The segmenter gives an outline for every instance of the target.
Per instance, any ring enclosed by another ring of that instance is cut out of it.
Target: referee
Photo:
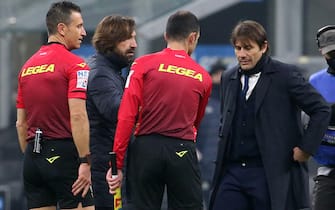
[[[58,205],[60,209],[81,209],[94,210],[93,199],[90,191],[91,177],[89,161],[89,126],[85,103],[87,82],[89,72],[89,68],[83,60],[69,51],[78,48],[86,34],[83,24],[80,7],[70,2],[65,1],[52,4],[46,16],[46,23],[48,30],[48,43],[40,48],[23,66],[18,76],[17,117],[16,125],[21,149],[24,154],[24,167],[23,171],[24,189],[29,209],[55,210]]]
[[[187,11],[179,11],[168,18],[165,36],[167,43],[167,48],[157,53],[146,55],[136,59],[131,68],[126,84],[118,115],[118,121],[114,144],[114,150],[117,156],[118,177],[113,179],[110,175],[111,170],[108,171],[106,178],[110,188],[110,192],[114,193],[121,180],[124,156],[128,146],[133,127],[135,125],[135,139],[129,148],[129,158],[126,185],[129,198],[138,210],[151,209],[160,209],[165,186],[167,188],[168,202],[169,209],[202,210],[202,195],[200,173],[195,148],[195,142],[197,130],[204,113],[212,87],[211,79],[208,73],[190,57],[196,46],[200,35],[200,27],[196,16]]]

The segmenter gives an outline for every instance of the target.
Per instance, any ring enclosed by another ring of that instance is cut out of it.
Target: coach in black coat
[[[298,68],[272,59],[264,53],[257,63],[256,67],[260,76],[250,96],[253,100],[253,121],[252,130],[258,150],[254,154],[262,160],[259,164],[264,171],[270,203],[269,210],[295,210],[309,207],[308,171],[305,161],[316,151],[329,122],[329,107],[323,98],[302,76]],[[232,202],[221,203],[222,181],[229,170],[229,160],[233,159],[234,154],[232,150],[236,144],[234,136],[240,132],[245,132],[243,126],[238,132],[234,126],[238,126],[235,120],[240,107],[237,103],[241,87],[240,81],[242,66],[247,64],[247,55],[238,57],[240,65],[224,72],[221,81],[221,111],[220,138],[215,172],[213,182],[213,188],[210,205],[210,209],[229,209]],[[251,33],[243,34],[244,29],[252,29],[254,35],[262,34],[262,27],[254,21],[244,21],[234,29],[232,41],[235,48],[235,52],[253,47],[251,43],[256,43],[260,40],[260,50],[267,48],[267,41],[262,39],[252,40],[254,38],[238,40],[242,37],[248,37]],[[310,116],[308,128],[304,131],[301,122],[301,109]],[[254,181],[247,175],[238,174],[242,180],[248,182]],[[256,209],[250,206],[243,209]],[[218,208],[218,202],[223,207]]]

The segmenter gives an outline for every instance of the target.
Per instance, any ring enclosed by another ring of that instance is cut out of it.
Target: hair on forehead
[[[97,26],[92,39],[92,43],[98,52],[105,54],[112,52],[116,48],[117,44],[128,39],[132,38],[136,26],[135,21],[132,17],[125,16],[119,15],[111,15],[109,16],[105,16],[100,22]]]
[[[255,21],[251,20],[246,20],[244,21],[240,21],[234,28],[231,35],[231,42],[234,46],[238,40],[240,42],[244,45],[251,45],[251,42],[255,42],[261,49],[267,41],[267,35],[265,30],[263,26],[259,23]],[[265,50],[268,51],[268,50],[269,49]]]

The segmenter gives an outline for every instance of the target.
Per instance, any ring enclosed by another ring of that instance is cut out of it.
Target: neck
[[[48,38],[48,43],[53,42],[57,42],[63,45],[68,49],[68,48],[64,40],[64,38],[56,35],[50,35]]]
[[[169,41],[167,45],[167,48],[169,48],[173,50],[182,50],[186,52],[188,55],[189,53],[189,52],[187,44],[183,42],[173,41]]]
[[[110,53],[103,55],[102,53],[102,55],[106,57],[115,65],[120,69],[116,69],[119,70],[121,73],[121,69],[129,65],[130,63],[130,62],[126,56],[123,56],[114,52],[110,52]]]

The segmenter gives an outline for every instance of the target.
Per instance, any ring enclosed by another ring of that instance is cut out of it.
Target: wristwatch
[[[91,165],[91,161],[90,154],[88,154],[83,157],[79,157],[79,160],[80,164],[84,163],[88,163],[86,164]]]

